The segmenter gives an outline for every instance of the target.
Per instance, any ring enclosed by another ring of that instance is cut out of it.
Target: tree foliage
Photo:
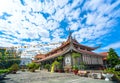
[[[45,67],[49,72],[51,65],[50,64],[46,64]]]
[[[73,51],[72,56],[72,57],[76,59],[76,58],[80,57],[80,53],[74,53]]]
[[[114,65],[120,64],[120,62],[119,57],[113,48],[110,48],[108,53],[107,60],[108,63],[111,68],[112,66],[112,68],[116,66]]]
[[[77,58],[78,58],[82,55],[80,53],[76,53],[74,52],[73,51],[72,56],[75,60],[75,65],[77,65],[77,60],[78,62]]]
[[[20,62],[20,57],[16,56],[18,57],[14,57],[14,53],[8,51],[4,48],[0,48],[0,69],[5,69],[10,67],[15,63],[19,64]]]
[[[9,68],[11,72],[12,71],[18,71],[19,69],[18,63],[17,65],[16,63],[14,64]]]
[[[40,67],[40,66],[41,65],[33,62],[28,64],[27,63],[27,67],[29,71],[34,72],[36,72],[34,71]]]
[[[61,62],[63,58],[64,57],[60,56],[57,58],[59,62]]]

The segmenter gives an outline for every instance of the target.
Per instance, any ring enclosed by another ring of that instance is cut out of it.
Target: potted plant
[[[61,73],[63,69],[62,60],[63,60],[63,56],[59,56],[57,59],[59,63],[58,66],[58,72],[60,72]]]
[[[76,76],[78,72],[78,66],[76,65],[73,66],[73,71]]]
[[[63,68],[62,64],[59,64],[58,68],[58,72],[61,73],[63,69]]]

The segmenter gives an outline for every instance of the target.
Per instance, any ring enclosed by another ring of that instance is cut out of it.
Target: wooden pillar
[[[93,64],[95,64],[95,57],[93,57]]]
[[[74,63],[73,65],[73,61],[72,52],[70,53],[71,55],[70,54],[71,58],[71,65],[73,68]]]
[[[92,64],[94,64],[94,57],[92,55]]]
[[[86,55],[84,55],[84,61],[86,65]]]
[[[97,64],[99,64],[98,57],[97,55]]]
[[[86,62],[88,65],[88,56],[86,54]]]
[[[87,65],[87,56],[85,54],[85,61]]]
[[[91,56],[90,54],[90,64],[92,64],[92,63],[91,60],[92,62]]]
[[[83,62],[85,62],[85,57],[86,56],[82,55]]]
[[[100,56],[98,59],[98,63],[100,64]]]
[[[90,64],[90,56],[88,54],[88,64]]]

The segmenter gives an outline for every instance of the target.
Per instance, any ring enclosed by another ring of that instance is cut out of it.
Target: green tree
[[[9,52],[12,50],[6,50],[6,48],[0,48],[0,68],[3,69],[11,67],[12,65],[16,63],[19,64],[20,62],[20,57],[19,56],[15,57],[14,57],[13,53]]]
[[[0,51],[0,61],[2,58],[2,53]]]
[[[17,65],[16,63],[12,65],[9,69],[11,72],[14,71],[15,71],[15,72],[19,70],[19,68],[18,63]]]
[[[28,70],[32,72],[36,72],[34,71],[40,67],[40,65],[38,64],[33,62],[28,64],[27,63]]]
[[[59,62],[61,62],[63,58],[64,57],[60,56],[57,58]]]
[[[77,65],[77,60],[78,62],[77,58],[79,58],[81,56],[80,53],[77,53],[73,52],[72,55],[73,59],[74,57],[75,65]]]
[[[52,67],[53,65],[56,70],[59,69],[60,61],[59,63],[56,59],[52,64]]]
[[[50,70],[51,65],[50,64],[46,64],[45,67],[49,72]]]
[[[109,67],[111,67],[112,68],[116,66],[114,65],[120,64],[119,56],[117,54],[113,48],[110,48],[108,53],[107,60]]]

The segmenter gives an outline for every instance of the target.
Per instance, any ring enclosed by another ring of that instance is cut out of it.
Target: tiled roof
[[[40,60],[38,60],[38,62],[46,60],[60,56],[66,52],[66,50],[64,50],[59,52],[58,52],[52,55],[46,57]]]
[[[85,50],[80,50],[82,49],[78,50],[83,53],[85,53],[91,55],[97,55],[102,57],[102,55],[98,54],[97,53]]]
[[[46,54],[44,55],[47,55],[60,49],[65,47],[65,46],[69,44],[69,42],[64,42],[62,45],[54,49]]]
[[[44,61],[49,59],[57,57],[65,53],[66,51],[67,53],[67,50],[63,50],[63,51],[58,52],[54,54],[44,58],[40,60],[37,61],[39,62],[40,61]],[[101,55],[93,52],[91,52],[84,50],[76,50],[79,51],[81,54],[81,52],[84,53],[91,55],[97,55],[103,57]]]
[[[73,43],[85,48],[87,48],[91,50],[95,50],[96,48],[83,45],[78,43],[79,42],[73,41]]]
[[[103,56],[107,56],[108,54],[108,52],[101,52],[100,54]]]
[[[46,57],[40,60],[37,61],[42,61],[46,60],[57,57],[60,55],[61,55],[65,52],[67,51],[65,49],[58,52],[57,51],[57,50],[62,49],[68,45],[72,44],[71,43],[71,42],[79,46],[92,50],[96,49],[95,48],[86,46],[78,43],[76,40],[71,37],[72,38],[69,37],[66,42],[63,42],[61,46],[55,49],[54,49],[46,54],[44,56]],[[90,51],[79,49],[81,50],[77,50],[78,52],[85,53],[91,55],[100,55],[101,57],[101,54],[98,54]]]
[[[46,54],[44,55],[47,55],[60,49],[65,47],[66,46],[70,44],[70,40],[65,41],[67,42],[63,42],[63,44],[59,47],[55,49],[54,49]],[[96,49],[95,48],[86,46],[78,43],[75,39],[72,39],[73,43],[83,47],[88,48],[92,50]]]
[[[108,55],[108,52],[101,52],[100,54],[104,57],[103,60],[106,60]]]
[[[34,57],[36,58],[40,58],[41,59],[45,58],[45,55],[43,54],[38,54]]]

